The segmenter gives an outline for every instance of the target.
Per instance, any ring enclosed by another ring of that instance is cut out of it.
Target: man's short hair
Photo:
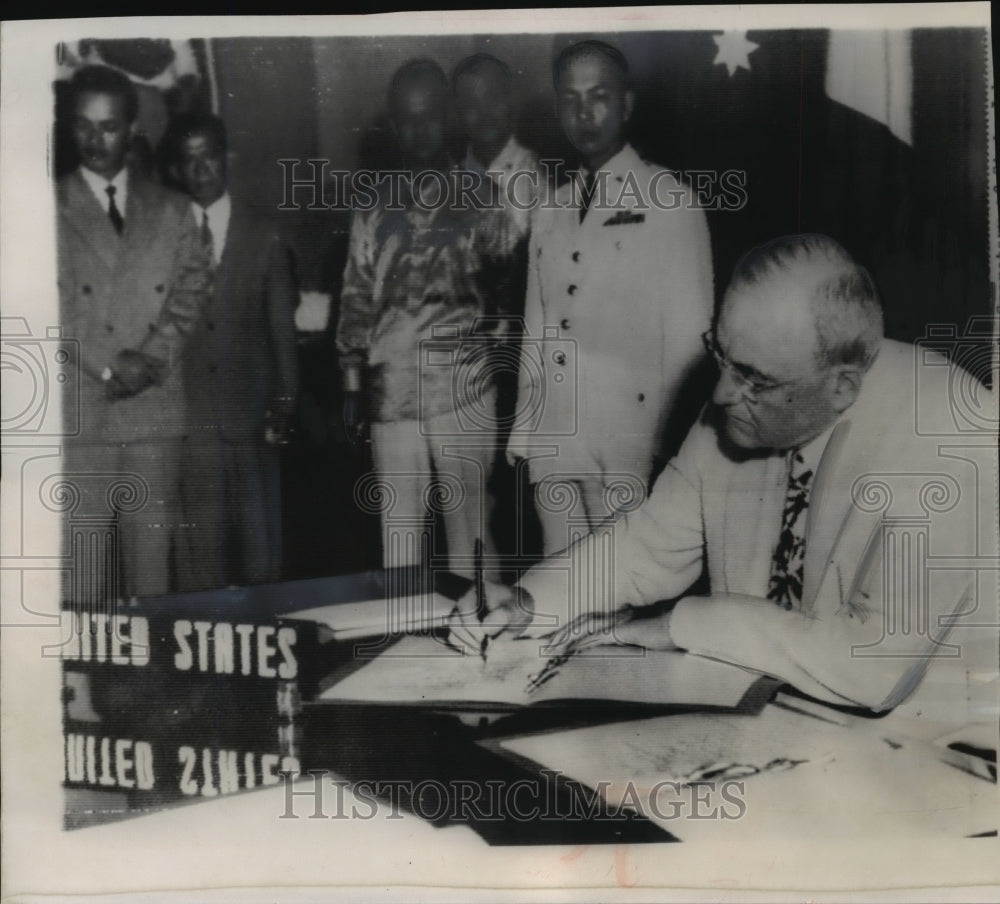
[[[138,115],[139,107],[138,92],[134,84],[124,73],[107,66],[94,64],[82,67],[76,70],[70,80],[70,91],[71,109],[75,105],[80,96],[87,93],[97,93],[117,96],[122,99],[124,114],[128,123],[134,123]]]
[[[164,146],[168,163],[173,164],[179,163],[181,158],[181,145],[187,139],[196,135],[204,135],[210,138],[214,143],[219,155],[225,156],[228,146],[226,127],[221,119],[212,113],[181,113],[171,120],[164,138]]]
[[[491,54],[483,53],[477,53],[459,61],[452,74],[452,88],[456,87],[460,78],[467,76],[483,75],[494,78],[505,95],[510,94],[513,80],[511,71],[507,64]]]
[[[828,236],[812,233],[779,237],[748,252],[736,265],[730,285],[730,291],[758,285],[780,275],[802,275],[816,324],[819,362],[824,366],[855,365],[867,370],[875,359],[884,333],[883,307],[868,271],[858,264],[841,245]]]
[[[609,63],[620,74],[624,88],[628,88],[630,84],[630,75],[628,62],[623,53],[611,44],[604,41],[590,39],[577,42],[565,48],[559,53],[554,62],[552,71],[554,85],[558,87],[560,79],[569,65],[577,59],[592,56],[598,57]]]
[[[411,85],[423,83],[430,84],[440,91],[442,102],[446,102],[449,89],[448,78],[437,62],[428,58],[421,58],[408,61],[398,68],[391,78],[388,93],[388,104],[390,113],[395,111],[396,103],[403,89]]]

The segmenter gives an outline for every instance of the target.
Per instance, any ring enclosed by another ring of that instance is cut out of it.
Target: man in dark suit
[[[78,604],[165,593],[172,589],[170,561],[180,515],[177,509],[180,450],[186,423],[182,383],[177,363],[210,298],[212,274],[186,199],[146,180],[124,165],[135,127],[139,99],[128,77],[101,65],[80,69],[71,81],[71,135],[81,165],[57,183],[59,292],[63,333],[76,341],[80,373],[80,433],[66,438],[66,478],[81,494],[82,511],[107,518],[109,508],[117,535],[100,558],[72,577],[76,584],[70,594]]]
[[[216,289],[203,327],[193,338],[183,366],[190,426],[185,451],[182,496],[186,520],[184,589],[276,581],[281,577],[282,551],[279,447],[285,443],[298,389],[298,370],[294,314],[299,299],[288,248],[269,221],[229,196],[226,178],[227,137],[222,121],[215,116],[189,114],[175,120],[167,136],[172,175],[189,193],[203,242],[212,255]]]

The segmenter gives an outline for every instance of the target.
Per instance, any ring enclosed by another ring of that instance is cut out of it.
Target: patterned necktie
[[[813,475],[812,470],[805,470],[805,463],[798,449],[789,452],[789,473],[780,534],[774,553],[767,597],[788,610],[801,604],[806,539],[804,535],[805,513],[808,507],[810,483]]]
[[[203,217],[201,227],[201,240],[209,256],[210,260],[214,262],[214,245],[213,236],[209,222],[207,210],[203,210]]]
[[[108,185],[105,190],[109,198],[108,216],[116,232],[121,236],[124,226],[124,221],[121,213],[115,202],[115,197],[117,189],[114,185]]]

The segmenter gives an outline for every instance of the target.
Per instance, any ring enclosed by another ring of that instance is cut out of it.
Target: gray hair
[[[750,250],[736,265],[730,285],[730,290],[757,285],[784,273],[800,280],[807,291],[815,322],[819,360],[824,366],[857,365],[866,371],[875,360],[884,334],[883,308],[872,279],[864,267],[860,266],[840,244],[825,235],[812,233],[780,237]]]

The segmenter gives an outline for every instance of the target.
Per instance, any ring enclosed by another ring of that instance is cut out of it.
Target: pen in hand
[[[502,635],[516,637],[526,628],[532,618],[534,602],[530,595],[516,587],[509,588],[501,584],[489,585],[485,578],[481,564],[471,585],[456,604],[448,618],[449,637],[452,645],[462,647],[466,653],[485,659],[494,646],[493,641]]]
[[[485,586],[483,574],[483,547],[481,538],[477,538],[474,545],[475,565],[476,615],[478,620],[482,622],[488,613],[485,595]],[[480,642],[479,652],[482,662],[486,662],[486,652],[489,640],[485,632]]]

